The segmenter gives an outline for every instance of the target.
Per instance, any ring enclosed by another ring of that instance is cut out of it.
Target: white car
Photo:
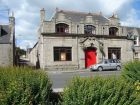
[[[92,65],[88,68],[92,71],[93,71],[97,70],[99,71],[106,70],[111,70],[109,69],[116,70],[120,70],[121,68],[121,64],[119,60],[115,59],[104,59],[103,61],[97,64]]]

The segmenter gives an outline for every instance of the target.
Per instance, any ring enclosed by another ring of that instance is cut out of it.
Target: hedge
[[[2,68],[1,66],[0,71],[0,101],[1,105],[46,105],[50,103],[50,95],[52,90],[51,88],[51,84],[50,80],[49,80],[47,75],[44,71],[36,70],[32,70],[31,68],[23,67],[22,68],[16,67],[12,67]]]
[[[129,83],[127,83],[123,80],[121,78],[109,77],[104,78],[100,77],[90,78],[85,78],[75,77],[70,83],[68,87],[64,89],[63,98],[62,96],[63,100],[62,105],[140,105],[140,93],[139,95],[136,91],[136,87],[133,85]]]
[[[140,83],[140,61],[139,61],[135,60],[137,61],[132,61],[125,64],[123,70],[122,71],[122,75],[127,82],[129,82],[136,83],[134,82],[139,81]]]

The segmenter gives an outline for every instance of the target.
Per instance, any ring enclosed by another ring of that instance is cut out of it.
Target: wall
[[[64,16],[66,15],[61,13],[60,16],[56,17],[54,16],[51,21],[44,21],[42,22],[38,31],[39,37],[38,43],[38,47],[37,48],[35,47],[32,51],[35,53],[31,55],[33,55],[37,54],[36,51],[38,51],[38,54],[41,68],[46,69],[50,69],[61,68],[65,69],[66,67],[69,68],[73,67],[74,68],[81,68],[79,69],[85,68],[85,54],[80,43],[80,38],[81,40],[80,36],[79,39],[76,37],[55,37],[47,36],[47,33],[55,33],[55,24],[62,23],[68,24],[69,26],[69,33],[72,34],[84,34],[84,25],[92,25],[96,27],[96,35],[109,35],[109,28],[112,27],[116,27],[120,30],[117,32],[117,36],[127,36],[128,30],[127,32],[127,27],[124,27],[120,26],[119,21],[120,20],[112,20],[105,23],[100,23],[99,21],[95,20],[91,21],[88,23],[87,24],[85,20],[81,20],[80,22],[76,22],[70,21],[72,20],[67,17]],[[89,40],[86,42],[84,43],[90,46],[90,43],[94,43],[94,44],[97,49],[97,62],[100,62],[102,59],[102,55],[99,49],[99,44],[97,41],[98,40],[103,43],[105,55],[107,56],[104,58],[108,58],[108,47],[120,47],[121,49],[121,62],[126,62],[132,60],[133,60],[133,52],[131,46],[132,48],[133,43],[131,40],[123,39],[119,39],[115,38],[113,39],[99,37],[95,42],[93,40]],[[72,61],[54,61],[53,52],[53,47],[58,47],[72,47]],[[41,33],[46,33],[46,36],[41,35]],[[35,64],[36,59],[34,57],[33,63]],[[104,26],[104,30],[103,28]]]
[[[44,56],[43,56],[45,68],[49,68],[57,66],[57,68],[63,68],[65,66],[73,68],[77,68],[78,66],[78,51],[77,53],[78,49],[77,42],[78,41],[76,37],[44,37],[44,42],[43,46],[44,45],[43,47],[44,49],[42,53],[44,53]],[[54,61],[53,50],[54,47],[72,47],[72,61]]]
[[[104,44],[104,49],[106,54],[106,58],[108,58],[108,47],[120,47],[121,49],[121,62],[123,62],[123,63],[128,61],[133,60],[133,53],[132,48],[133,42],[131,40],[121,39],[105,39],[102,41]]]
[[[29,59],[30,63],[34,66],[36,66],[37,58],[37,46],[36,46],[30,51],[29,55]]]
[[[11,48],[12,48],[10,44],[0,44],[0,66],[8,66],[13,65],[13,52]]]

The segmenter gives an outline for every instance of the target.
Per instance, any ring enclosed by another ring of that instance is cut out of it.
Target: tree
[[[27,54],[25,53],[27,52],[23,49],[20,49],[20,47],[16,47],[16,53],[20,56]]]

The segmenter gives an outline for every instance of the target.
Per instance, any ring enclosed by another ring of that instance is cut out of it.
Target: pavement
[[[72,70],[74,69],[61,70],[55,69],[49,70],[45,70],[46,72],[53,73],[66,73],[79,72],[89,72],[91,70],[87,69],[83,68],[84,69],[80,69]],[[25,57],[21,57],[20,60],[20,62],[19,63],[23,65],[27,65],[33,67],[34,67],[34,65],[28,61],[30,60]]]
[[[46,70],[47,73],[51,74],[55,74],[68,73],[77,73],[75,72],[80,73],[78,72],[82,73],[86,72],[90,72],[90,70],[88,69],[80,69],[78,70]],[[53,88],[53,92],[58,93],[59,93],[63,92],[64,88]]]
[[[58,93],[60,93],[64,91],[64,88],[53,88],[53,92]]]
[[[67,73],[80,72],[90,72],[90,70],[88,69],[78,69],[76,70],[46,70],[46,72],[51,73]]]
[[[91,77],[93,78],[97,76],[104,76],[102,77],[113,76],[111,75],[118,77],[120,75],[121,71],[100,71],[102,72],[96,71],[90,72],[89,70],[85,71],[87,70],[77,70],[73,71],[74,70],[70,71],[53,71],[47,72],[49,76],[49,77],[51,80],[53,84],[52,86],[53,90],[53,92],[63,92],[64,87],[66,87],[71,79],[76,76],[83,78],[87,77]]]

